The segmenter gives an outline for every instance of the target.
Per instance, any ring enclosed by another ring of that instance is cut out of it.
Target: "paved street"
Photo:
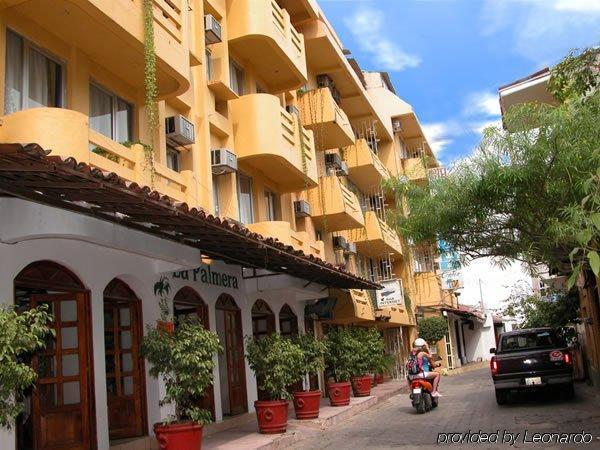
[[[576,398],[572,400],[560,399],[557,393],[548,394],[538,393],[511,400],[510,404],[499,407],[495,401],[493,387],[488,369],[479,369],[459,375],[443,378],[440,390],[444,395],[437,409],[423,415],[418,415],[411,405],[407,395],[399,395],[343,423],[316,434],[294,445],[298,449],[359,449],[370,448],[437,448],[438,433],[479,432],[493,433],[499,430],[499,441],[505,430],[513,434],[521,433],[512,448],[576,448],[600,448],[600,395],[591,388],[580,383],[576,385]],[[592,444],[547,445],[543,446],[530,443],[523,444],[525,430],[530,441],[534,433],[580,433],[584,430],[593,436]],[[478,443],[471,446],[482,448],[509,448],[510,444],[496,445]],[[465,444],[448,444],[449,447],[462,448]]]

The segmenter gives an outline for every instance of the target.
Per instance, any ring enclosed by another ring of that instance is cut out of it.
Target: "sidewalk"
[[[236,426],[223,430],[217,430],[222,424],[207,425],[202,445],[203,450],[214,449],[226,450],[248,449],[274,450],[285,448],[321,429],[325,429],[356,415],[393,396],[403,392],[408,392],[406,383],[398,381],[390,381],[372,389],[372,395],[368,397],[351,398],[350,405],[343,407],[330,407],[328,399],[322,399],[319,419],[301,421],[293,419],[294,413],[293,406],[290,402],[288,429],[285,434],[273,435],[258,434],[255,413],[246,414],[243,420],[238,419]]]

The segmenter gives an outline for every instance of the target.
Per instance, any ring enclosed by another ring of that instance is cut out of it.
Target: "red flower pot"
[[[156,321],[157,325],[157,329],[164,331],[165,331],[170,334],[174,334],[175,327],[174,322],[169,322],[158,320]]]
[[[377,384],[382,384],[384,382],[384,378],[383,374],[379,374],[375,375],[375,380]]]
[[[288,416],[288,401],[283,400],[267,401],[257,401],[254,402],[258,423],[260,433],[269,434],[284,433],[286,432]]]
[[[352,377],[352,385],[355,398],[356,397],[360,397],[369,396],[371,391],[371,378],[368,374],[367,376],[357,377]]]
[[[371,384],[371,388],[375,387],[377,385],[376,376],[373,374],[374,375],[370,375]]]
[[[302,420],[318,418],[319,414],[321,395],[321,390],[315,391],[299,391],[293,392],[294,402],[294,406],[296,418]]]
[[[350,402],[351,382],[341,382],[339,383],[329,383],[327,387],[331,406],[347,406]]]
[[[187,422],[189,423],[174,423],[167,425],[160,423],[155,424],[153,428],[159,445],[160,450],[197,450],[201,449],[201,445],[203,426],[197,423]]]

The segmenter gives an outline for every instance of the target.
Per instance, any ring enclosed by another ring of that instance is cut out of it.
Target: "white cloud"
[[[554,63],[572,48],[583,47],[596,44],[600,38],[600,1],[596,0],[485,0],[482,12],[481,29],[483,35],[490,36],[503,31],[503,44],[511,48],[518,54],[534,62],[537,67]],[[508,31],[509,37],[505,36]]]
[[[382,11],[371,8],[362,8],[357,10],[354,14],[345,18],[344,22],[356,40],[357,44],[362,51],[371,55],[374,64],[378,70],[397,71],[401,71],[405,69],[417,67],[421,61],[419,57],[409,53],[400,48],[395,42],[385,36],[384,30],[388,29],[384,22],[385,15]]]
[[[489,127],[495,127],[497,128],[502,126],[502,122],[499,118],[495,120],[485,120],[487,121],[474,122],[470,123],[470,128],[472,132],[478,134],[482,135],[484,130]]]
[[[454,142],[454,138],[464,133],[463,131],[458,123],[451,120],[450,121],[440,122],[435,122],[426,124],[422,124],[423,131],[435,155],[439,158],[443,152],[445,148]]]
[[[467,96],[466,104],[465,104],[463,112],[466,115],[471,116],[482,115],[488,117],[497,117],[501,114],[498,96],[489,92],[484,91],[480,92],[475,92]]]

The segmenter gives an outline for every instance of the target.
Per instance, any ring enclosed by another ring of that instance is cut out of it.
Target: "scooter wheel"
[[[424,397],[422,396],[419,402],[416,406],[416,409],[419,414],[422,414],[426,412],[427,411],[426,408]]]
[[[432,398],[432,408],[436,408],[438,405],[438,398]]]
[[[430,411],[432,408],[432,398],[430,394],[426,393],[423,397],[424,397],[425,408],[426,412]]]

